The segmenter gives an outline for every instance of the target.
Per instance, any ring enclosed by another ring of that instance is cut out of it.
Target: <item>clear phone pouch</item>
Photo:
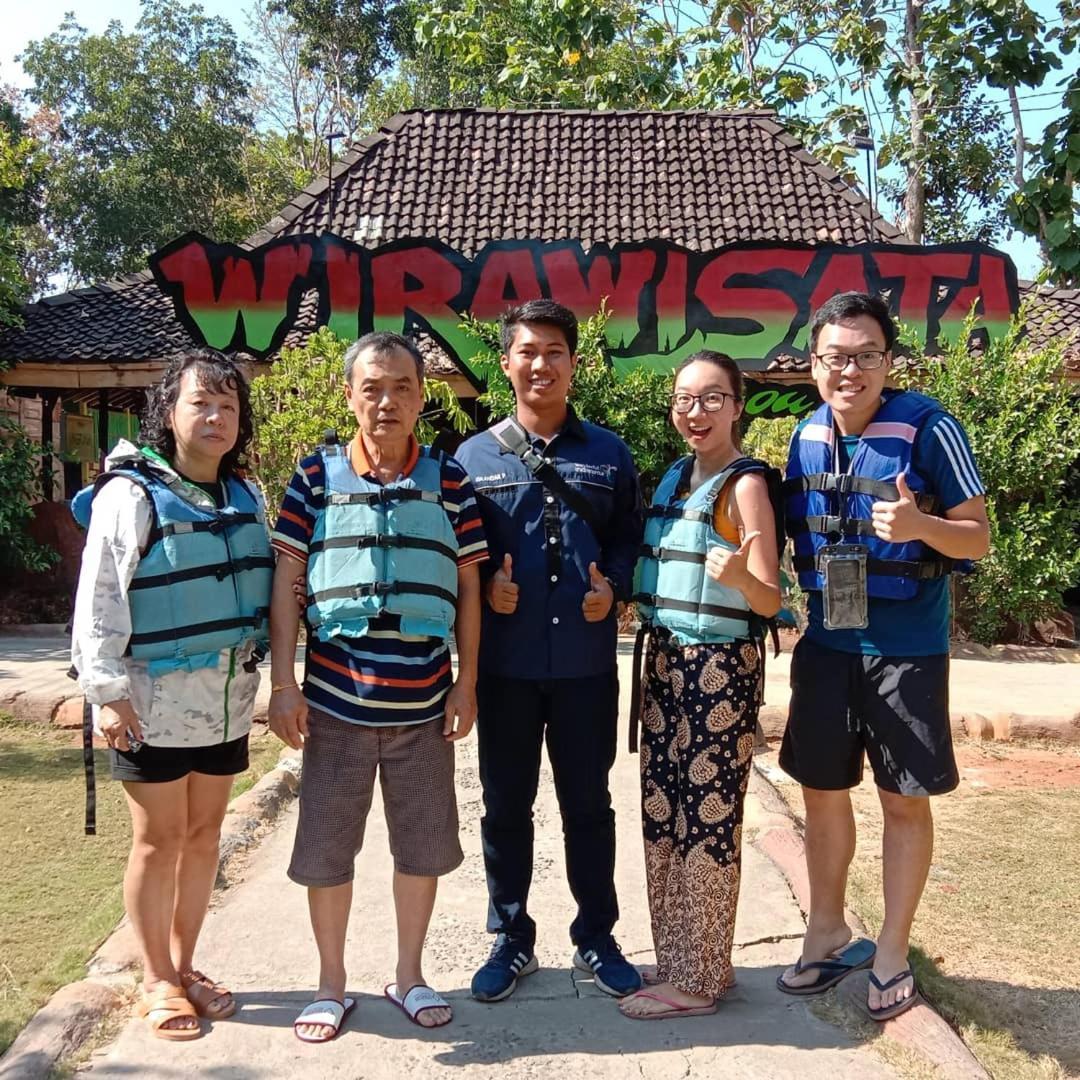
[[[826,545],[817,551],[818,569],[823,578],[824,628],[829,629],[865,629],[868,625],[867,568],[868,550],[865,546],[855,544]]]

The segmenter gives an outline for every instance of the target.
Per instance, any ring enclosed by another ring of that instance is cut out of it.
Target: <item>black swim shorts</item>
[[[782,769],[806,787],[822,790],[849,789],[861,782],[864,753],[869,758],[876,785],[887,792],[913,796],[941,794],[955,789],[959,780],[952,744],[948,703],[948,655],[889,657],[854,654],[830,649],[804,637],[797,644],[792,657],[790,711],[779,759]]]

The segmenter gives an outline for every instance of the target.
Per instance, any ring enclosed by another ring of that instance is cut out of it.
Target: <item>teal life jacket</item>
[[[682,645],[713,643],[762,637],[766,621],[751,610],[741,591],[717,583],[704,571],[707,552],[713,546],[735,551],[737,546],[722,538],[714,529],[714,511],[717,498],[730,480],[746,472],[766,472],[766,463],[742,457],[693,491],[683,503],[677,498],[693,467],[693,457],[678,460],[661,479],[647,514],[641,556],[637,565],[634,598],[644,626],[665,628]]]
[[[222,509],[197,505],[184,496],[185,481],[154,467],[149,459],[121,465],[99,476],[93,486],[80,492],[73,501],[72,511],[81,524],[88,525],[94,495],[114,477],[121,476],[141,486],[152,504],[151,530],[127,593],[133,627],[127,653],[134,659],[146,662],[152,678],[176,670],[192,671],[217,666],[221,651],[253,643],[262,655],[269,640],[269,609],[274,563],[265,521],[258,501],[246,483],[232,475],[222,482],[227,496]]]
[[[455,620],[458,582],[456,535],[443,504],[441,486],[441,455],[424,447],[410,474],[384,486],[356,474],[350,464],[347,446],[329,445],[319,447],[325,470],[325,506],[316,519],[308,553],[308,622],[323,642],[340,635],[358,637],[368,633],[371,620],[383,615],[399,615],[401,633],[446,639]]]

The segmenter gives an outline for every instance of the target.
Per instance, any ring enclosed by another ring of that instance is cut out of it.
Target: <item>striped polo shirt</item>
[[[412,725],[443,717],[443,700],[452,683],[451,660],[447,643],[441,639],[400,633],[398,616],[384,615],[372,621],[368,633],[358,638],[338,637],[326,643],[309,633],[303,693],[310,705],[348,722],[365,725]],[[289,484],[272,537],[274,548],[305,563],[316,519],[324,507],[325,472],[322,457],[315,454],[301,461]],[[459,462],[444,455],[441,466],[442,503],[457,536],[459,568],[488,559],[487,546],[471,482]],[[360,438],[349,443],[350,463],[357,474],[378,483]],[[431,451],[411,438],[409,458],[401,476],[409,476],[421,454],[432,457]]]

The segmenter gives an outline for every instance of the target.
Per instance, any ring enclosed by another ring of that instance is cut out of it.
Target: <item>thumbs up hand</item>
[[[715,581],[728,587],[742,590],[751,576],[747,564],[750,544],[761,535],[759,530],[746,534],[737,550],[730,550],[720,547],[713,547],[707,553],[705,567],[707,574]]]
[[[492,610],[500,614],[508,615],[515,613],[518,602],[519,586],[512,581],[512,556],[506,553],[502,564],[489,581],[487,587],[487,601]]]
[[[872,506],[872,523],[876,536],[883,541],[894,543],[903,543],[921,538],[923,513],[919,510],[915,496],[910,489],[904,473],[899,473],[896,479],[896,485],[899,498],[895,501],[875,501]]]
[[[600,573],[595,562],[590,562],[589,567],[590,590],[585,594],[582,605],[582,609],[585,620],[589,622],[599,622],[606,618],[610,611],[614,600],[614,594],[610,582]]]

